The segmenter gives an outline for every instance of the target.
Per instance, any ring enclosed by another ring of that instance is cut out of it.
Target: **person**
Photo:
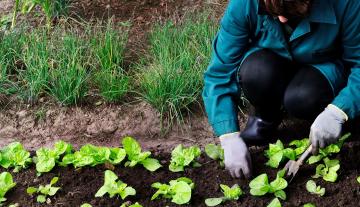
[[[281,122],[284,111],[295,117],[313,121],[310,130],[310,140],[316,154],[317,150],[337,141],[341,135],[343,123],[360,115],[360,0],[230,0],[229,4],[221,21],[220,29],[213,42],[213,48],[212,59],[204,75],[205,84],[202,96],[209,121],[220,141],[221,145],[224,150],[225,166],[232,176],[238,178],[250,178],[252,171],[251,158],[247,146],[262,143],[266,143]],[[245,128],[240,132],[238,121],[238,106],[242,92],[254,108],[254,112],[249,115]]]

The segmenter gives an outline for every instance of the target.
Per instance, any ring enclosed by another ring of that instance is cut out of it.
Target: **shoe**
[[[249,116],[245,129],[240,133],[240,137],[244,140],[247,145],[266,145],[272,141],[272,138],[277,129],[277,128],[281,122],[281,119],[276,120],[271,122],[267,121],[255,116]]]

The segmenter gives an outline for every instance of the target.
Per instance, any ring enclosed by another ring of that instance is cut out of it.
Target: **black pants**
[[[300,65],[290,61],[280,56],[269,50],[260,50],[252,54],[245,59],[240,69],[239,76],[241,86],[245,96],[255,108],[255,115],[265,120],[271,121],[279,117],[283,108],[291,115],[297,118],[302,119],[312,120],[323,111],[326,106],[335,98],[330,84],[324,75],[314,67],[306,65]]]

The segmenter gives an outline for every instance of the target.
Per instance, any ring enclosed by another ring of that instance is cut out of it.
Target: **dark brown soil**
[[[111,199],[107,197],[103,198],[94,198],[95,193],[103,185],[103,176],[105,169],[104,165],[93,168],[87,168],[76,170],[72,168],[57,168],[52,172],[37,178],[33,167],[30,169],[14,175],[14,179],[18,184],[7,196],[9,203],[18,203],[22,206],[79,206],[84,203],[87,202],[95,206],[103,207],[118,206],[123,202],[117,198]],[[199,168],[188,169],[183,173],[172,173],[167,170],[169,154],[159,151],[155,151],[154,155],[163,163],[165,167],[157,172],[153,173],[147,171],[141,167],[130,168],[118,167],[114,170],[121,180],[128,184],[136,189],[137,195],[126,200],[134,202],[139,201],[143,206],[152,207],[176,206],[168,201],[162,200],[150,201],[150,197],[156,191],[149,186],[155,182],[167,182],[172,179],[175,179],[181,176],[186,176],[190,178],[195,182],[196,186],[192,196],[191,204],[185,205],[194,207],[204,206],[204,199],[221,195],[218,185],[221,183],[231,185],[238,183],[246,193],[236,202],[229,202],[222,206],[232,207],[236,206],[247,207],[260,207],[265,206],[272,200],[272,196],[258,197],[254,197],[249,195],[248,181],[243,181],[231,179],[226,171],[220,167],[217,162],[209,160],[208,158],[202,157],[200,161],[204,164]],[[337,155],[341,162],[341,169],[339,175],[338,183],[328,183],[317,179],[317,183],[326,188],[326,193],[324,197],[317,197],[309,194],[305,188],[305,183],[315,171],[315,166],[304,166],[286,190],[288,197],[287,201],[283,202],[283,206],[301,206],[308,202],[314,203],[318,207],[339,206],[359,206],[360,202],[360,184],[355,181],[360,172],[360,166],[358,159],[360,156],[360,142],[353,142],[345,145],[341,155]],[[47,205],[41,205],[36,203],[34,198],[32,198],[25,193],[26,187],[48,183],[55,176],[59,176],[60,180],[57,186],[61,186],[61,190],[51,200],[51,204]],[[263,149],[252,150],[255,172],[256,176],[257,175],[266,171],[272,180],[277,172],[264,166],[266,159],[263,155]]]

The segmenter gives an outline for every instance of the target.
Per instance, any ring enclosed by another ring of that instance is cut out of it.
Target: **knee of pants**
[[[273,52],[268,50],[260,50],[252,54],[245,59],[240,68],[240,84],[243,90],[245,95],[249,100],[253,104],[257,104],[257,102],[264,102],[267,97],[272,97],[280,100],[287,81],[287,74],[289,62],[285,59],[281,57]]]
[[[290,89],[286,90],[284,97],[284,106],[286,110],[290,115],[300,119],[308,120],[312,120],[316,118],[316,117],[324,108],[322,101],[320,100],[316,97],[314,97],[314,93],[307,88],[302,88],[304,89],[296,90],[292,90]]]

